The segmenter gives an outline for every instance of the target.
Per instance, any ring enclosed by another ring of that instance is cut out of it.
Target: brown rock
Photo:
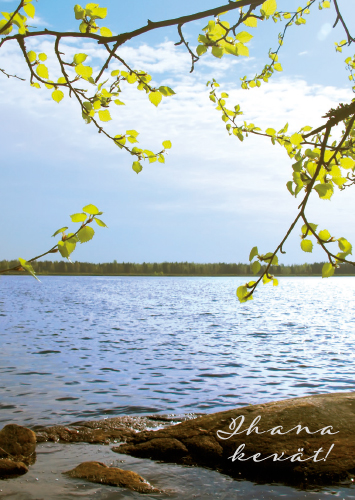
[[[86,479],[91,482],[127,488],[140,493],[155,493],[160,492],[135,472],[123,470],[115,467],[107,467],[104,463],[91,461],[92,462],[84,462],[72,470],[62,473],[74,478]]]
[[[14,424],[8,424],[0,432],[0,457],[7,458],[21,457],[22,460],[28,462],[33,462],[33,457],[35,457],[36,441],[36,435],[31,429]]]
[[[28,472],[28,468],[26,466],[23,462],[18,462],[8,459],[0,459],[0,479],[5,479],[22,475]]]
[[[67,426],[63,426],[59,425],[50,427],[44,427],[38,426],[36,429],[37,443],[49,441],[58,442],[85,442],[95,444],[107,444],[114,441],[125,441],[130,437],[147,428],[166,426],[171,424],[171,418],[159,415],[147,417],[136,417],[122,416],[93,421],[80,421]]]
[[[255,481],[271,480],[291,484],[330,484],[340,481],[350,479],[355,470],[355,393],[337,393],[333,394],[319,395],[245,407],[204,416],[156,431],[144,431],[128,438],[126,443],[112,449],[119,453],[124,453],[139,457],[145,457],[172,462],[205,465],[228,473],[233,476],[242,477]]]
[[[113,441],[123,441],[136,433],[132,430],[124,429],[125,428],[119,429],[91,428],[84,426],[67,427],[58,425],[58,426],[49,427],[42,431],[37,431],[37,442],[46,442],[46,441],[71,443],[78,442],[84,442],[92,444],[108,444]]]
[[[156,438],[150,440],[147,442],[139,443],[131,448],[129,445],[121,447],[114,447],[113,450],[122,453],[122,448],[125,448],[125,453],[144,458],[153,458],[158,460],[177,461],[184,456],[188,454],[188,449],[179,440],[172,438]],[[130,447],[134,453],[130,453]]]

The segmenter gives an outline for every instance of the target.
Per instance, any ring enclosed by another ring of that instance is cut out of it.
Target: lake
[[[234,291],[248,278],[164,277],[102,277],[42,276],[40,284],[29,276],[3,276],[0,280],[0,420],[3,425],[12,421],[25,426],[63,424],[79,420],[104,418],[108,416],[154,414],[185,414],[221,411],[244,405],[314,394],[354,390],[355,282],[355,277],[339,277],[323,280],[317,277],[297,278],[281,278],[279,287],[261,286],[253,300],[240,306]],[[229,485],[249,484],[241,498],[275,498],[251,491],[251,483],[233,481],[228,478],[221,481]],[[212,498],[219,498],[219,488],[215,486]],[[194,475],[213,474],[194,470]],[[284,487],[280,487],[275,494],[278,499]],[[332,489],[339,495],[342,489]],[[310,492],[310,498],[319,498]]]

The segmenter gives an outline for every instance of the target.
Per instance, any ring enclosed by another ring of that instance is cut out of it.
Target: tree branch
[[[244,6],[251,5],[255,8],[264,2],[260,0],[241,0],[226,5],[218,6],[214,8],[194,14],[168,20],[156,22],[149,22],[147,25],[133,31],[116,35],[111,37],[106,37],[92,33],[64,32],[58,32],[46,29],[42,31],[30,32],[20,36],[24,38],[44,36],[59,36],[62,38],[70,38],[70,37],[96,40],[100,44],[105,44],[115,42],[114,50],[127,41],[140,35],[159,28],[167,27],[181,24],[181,25],[211,16],[216,16],[221,13],[234,10]],[[15,39],[18,35],[5,37],[0,43],[0,47],[7,41]]]

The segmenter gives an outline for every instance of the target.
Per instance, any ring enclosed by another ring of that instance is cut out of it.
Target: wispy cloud
[[[38,90],[16,80],[0,79],[0,103],[3,116],[1,131],[3,144],[12,146],[2,150],[3,165],[13,164],[18,179],[26,179],[26,189],[17,189],[12,202],[26,203],[31,207],[31,189],[35,191],[37,199],[46,200],[51,184],[55,185],[56,204],[67,206],[67,185],[73,183],[86,201],[89,192],[101,197],[114,213],[122,211],[129,220],[128,206],[136,216],[139,211],[152,221],[167,217],[197,217],[201,224],[209,224],[208,219],[219,219],[222,225],[233,219],[248,220],[247,239],[261,225],[272,234],[273,224],[285,225],[295,209],[298,201],[291,198],[284,185],[292,176],[291,161],[281,147],[272,145],[270,139],[250,137],[241,144],[235,136],[229,137],[219,112],[209,100],[205,81],[215,75],[214,60],[210,58],[212,66],[200,65],[193,74],[189,74],[190,62],[188,55],[174,46],[171,41],[153,47],[145,44],[138,49],[123,48],[120,53],[134,68],[150,71],[158,85],[169,85],[176,91],[176,96],[164,99],[157,110],[149,101],[145,92],[138,92],[134,85],[122,84],[122,100],[127,104],[112,109],[112,121],[105,125],[110,132],[117,134],[133,128],[139,132],[139,146],[157,151],[163,140],[171,139],[173,147],[165,165],[143,163],[144,170],[138,177],[131,169],[132,158],[117,148],[93,127],[84,124],[78,104],[67,96],[59,105],[51,99],[51,90]],[[312,85],[301,79],[273,78],[269,83],[248,91],[240,89],[234,64],[229,63],[229,71],[222,72],[222,90],[229,93],[230,108],[239,103],[245,114],[239,118],[264,128],[272,127],[278,130],[288,121],[292,132],[305,125],[318,126],[324,122],[321,116],[340,101],[345,102],[353,98],[350,91],[330,86]],[[75,52],[86,52],[95,66],[105,58],[105,51],[88,42],[80,47],[66,43],[61,48],[69,62]],[[26,74],[23,57],[15,44],[7,47],[1,63],[9,71],[22,75]],[[29,48],[48,53],[50,75],[59,76],[50,38],[40,43],[29,42]],[[27,172],[43,169],[43,181],[38,184]],[[340,223],[333,208],[329,216],[330,225]],[[51,207],[48,212],[48,218],[54,213]],[[5,186],[11,178],[4,177]],[[355,206],[349,197],[347,203]]]
[[[332,26],[330,23],[326,23],[324,24],[323,24],[317,35],[318,40],[323,41],[327,38],[332,30]]]

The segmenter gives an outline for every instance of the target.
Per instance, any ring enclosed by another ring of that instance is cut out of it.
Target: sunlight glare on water
[[[241,306],[235,297],[235,290],[246,278],[130,277],[42,277],[42,283],[37,283],[30,277],[5,276],[0,281],[0,375],[0,421],[21,423],[26,425],[64,423],[75,420],[127,414],[213,412],[244,405],[318,393],[354,390],[355,277],[341,277],[325,280],[318,278],[280,278],[280,287],[262,286],[253,301]]]

